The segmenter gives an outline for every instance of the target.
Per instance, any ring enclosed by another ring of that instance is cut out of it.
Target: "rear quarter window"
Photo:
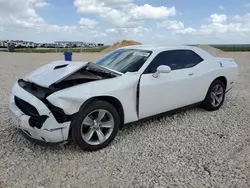
[[[144,74],[157,72],[156,71],[157,67],[158,67],[161,65],[165,65],[169,66],[172,70],[176,70],[194,67],[195,66],[201,62],[204,60],[198,55],[198,54],[191,50],[167,50],[169,51],[164,51],[158,54],[153,60],[147,68],[144,73]]]
[[[187,68],[192,67],[198,64],[204,60],[198,55],[198,54],[193,51],[189,50],[181,50],[177,53],[179,53],[182,62],[186,62],[184,64],[184,68]]]

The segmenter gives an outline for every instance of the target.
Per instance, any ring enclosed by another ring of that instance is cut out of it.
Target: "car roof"
[[[191,50],[195,52],[203,58],[204,60],[207,59],[213,58],[213,56],[209,53],[203,50],[202,49],[195,46],[181,45],[134,45],[132,46],[128,46],[120,48],[123,49],[133,49],[144,50],[148,50],[158,52],[172,50]]]
[[[132,48],[136,49],[151,50],[160,50],[165,49],[163,50],[172,49],[189,48],[191,47],[192,49],[192,46],[182,45],[131,45],[133,46],[129,46],[121,47],[127,49]]]

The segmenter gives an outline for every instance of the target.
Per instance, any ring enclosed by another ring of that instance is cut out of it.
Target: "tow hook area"
[[[68,128],[66,127],[58,127],[60,128],[47,129],[43,129],[50,132],[57,131],[58,130]]]
[[[40,140],[35,138],[34,139],[30,133],[29,135],[29,132],[25,130],[19,129],[20,134],[21,134],[29,141],[38,145],[43,146],[51,146],[64,145],[68,143],[68,141],[67,140],[55,142],[48,142],[44,137],[40,137],[43,139]]]
[[[66,140],[68,140],[65,134],[65,130],[66,132],[68,127],[64,126],[65,127],[61,127],[50,129],[43,129],[46,131],[51,132],[60,131],[63,139],[64,141],[62,142],[69,142]]]

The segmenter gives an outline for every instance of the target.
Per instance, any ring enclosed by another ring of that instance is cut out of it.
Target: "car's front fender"
[[[61,90],[52,94],[49,96],[47,98],[48,101],[55,106],[60,108],[63,109],[64,113],[68,115],[71,115],[79,111],[80,108],[83,103],[90,98],[91,98],[90,92],[90,88],[91,88],[89,83],[88,82],[85,86],[81,85],[76,86]],[[86,87],[86,85],[90,86],[88,87]]]
[[[124,123],[126,123],[138,120],[138,117],[136,109],[136,100],[137,86],[140,74],[135,74],[133,75],[125,75],[115,78],[102,80],[91,82],[86,83],[58,91],[47,97],[47,100],[52,104],[62,109],[66,115],[71,115],[77,113],[82,105],[90,98],[103,97],[103,96],[116,98],[122,104],[124,112]]]

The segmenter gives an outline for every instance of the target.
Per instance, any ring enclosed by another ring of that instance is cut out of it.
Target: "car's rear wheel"
[[[212,111],[217,110],[221,107],[224,101],[225,97],[225,90],[226,88],[224,82],[223,82],[220,80],[215,80],[210,86],[205,99],[202,104],[202,106],[204,109]]]
[[[74,119],[72,123],[72,138],[81,149],[89,151],[92,151],[104,148],[114,139],[118,132],[119,128],[119,122],[120,122],[118,113],[114,107],[108,102],[99,100],[95,100],[85,108],[81,108],[78,114]]]

